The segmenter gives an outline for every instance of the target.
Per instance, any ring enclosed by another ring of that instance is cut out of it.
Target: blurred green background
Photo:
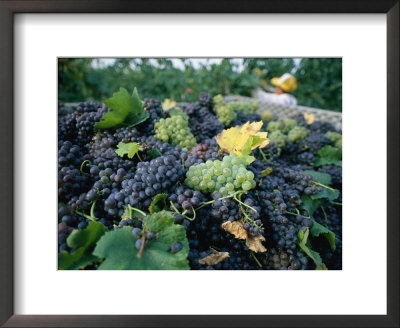
[[[205,91],[213,94],[251,96],[251,92],[260,87],[267,91],[271,86],[270,81],[271,77],[278,77],[287,72],[293,74],[297,79],[298,87],[293,93],[300,105],[338,111],[342,111],[342,60],[338,58],[217,58],[202,59],[194,58],[181,59],[119,58],[115,59],[107,58],[59,58],[58,65],[58,94],[60,102],[79,102],[89,100],[101,101],[109,97],[122,86],[131,91],[136,86],[142,98],[155,98],[161,100],[169,98],[179,102],[196,101],[200,92]]]

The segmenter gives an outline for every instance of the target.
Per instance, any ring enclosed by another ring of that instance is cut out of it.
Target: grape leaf
[[[129,204],[128,206],[124,206],[124,211],[121,217],[121,220],[126,220],[130,219],[133,220],[137,220],[141,219],[144,215],[139,212],[135,211]]]
[[[329,145],[322,147],[318,152],[319,156],[314,163],[315,166],[329,165],[331,164],[339,166],[342,166],[342,161],[340,160],[342,157],[342,151],[338,148],[333,147]]]
[[[148,150],[147,153],[151,158],[152,159],[162,156],[162,154],[159,149],[155,148]]]
[[[315,171],[307,170],[302,172],[304,173],[304,174],[312,176],[313,180],[329,186],[332,182],[332,179],[330,175],[326,173],[319,172]]]
[[[58,260],[58,266],[60,270],[73,270],[81,268],[99,259],[92,255],[91,251],[96,242],[104,235],[107,229],[102,223],[91,221],[85,229],[75,230],[71,233],[67,239],[67,245],[71,248],[76,248],[75,252],[69,253],[65,251],[59,253]]]
[[[323,188],[322,191],[314,195],[312,195],[309,197],[313,200],[321,199],[325,198],[329,200],[330,201],[332,201],[338,198],[340,194],[338,190],[334,189],[329,189]]]
[[[262,244],[261,242],[266,240],[265,239],[264,236],[261,235],[251,236],[248,233],[246,240],[246,246],[251,250],[255,252],[266,252],[267,250]]]
[[[113,97],[105,101],[105,105],[112,109],[112,110],[104,115],[102,121],[98,122],[94,126],[96,130],[105,129],[116,128],[120,126],[127,126],[131,127],[143,122],[150,116],[143,108],[142,103],[139,98],[136,87],[134,90],[131,97],[127,90],[121,87],[120,90],[112,95]]]
[[[330,230],[317,222],[313,219],[311,219],[313,223],[312,227],[311,228],[311,235],[315,237],[317,237],[322,234],[328,241],[330,245],[332,251],[336,251],[336,239],[335,241],[336,236],[335,233]]]
[[[254,149],[260,146],[264,145],[264,143],[266,139],[256,135],[254,136],[249,137],[245,144],[243,148],[243,155],[249,155],[253,149]],[[267,132],[264,133],[267,134]],[[266,146],[262,146],[264,147]]]
[[[189,246],[186,234],[185,228],[181,225],[174,224],[174,220],[171,212],[163,211],[149,215],[144,223],[144,229],[156,233],[156,238],[150,241],[146,242],[140,258],[137,257],[139,251],[136,249],[135,244],[137,238],[132,235],[132,227],[126,227],[108,232],[100,239],[93,253],[94,255],[105,259],[98,269],[105,270],[179,270],[190,269],[187,258],[189,250]],[[183,247],[178,253],[170,253],[170,247],[173,242],[178,242],[182,243]]]
[[[227,221],[222,224],[222,228],[226,231],[232,234],[238,239],[242,239],[246,240],[246,244],[249,249],[254,251],[255,252],[265,252],[268,250],[262,245],[262,241],[265,241],[265,239],[262,235],[258,235],[254,237],[249,235],[243,226],[244,223],[242,219],[236,221],[230,222],[232,221]]]
[[[229,154],[234,153],[240,156],[245,155],[249,155],[252,149],[258,148],[262,148],[268,145],[269,141],[267,137],[267,132],[259,132],[263,124],[263,121],[250,123],[248,122],[241,126],[232,127],[232,128],[223,130],[221,133],[216,136],[216,140],[221,149]]]
[[[199,264],[211,266],[215,265],[225,260],[225,259],[230,257],[228,252],[218,252],[212,248],[210,249],[214,252],[212,254],[205,257],[199,260]]]
[[[309,214],[311,217],[317,209],[323,204],[323,199],[313,199],[309,196],[303,195],[302,198],[303,203],[301,206],[302,209],[306,210]]]
[[[125,220],[132,219],[132,210],[128,207],[130,206],[125,206],[124,209],[124,211],[121,217],[121,220]]]
[[[243,220],[239,220],[235,221],[227,221],[222,224],[222,228],[226,231],[232,234],[238,239],[246,239],[247,237],[247,232],[243,227]]]
[[[166,208],[166,200],[168,196],[169,195],[165,193],[161,193],[156,195],[150,205],[149,210],[150,214],[151,214],[162,211],[163,210]]]
[[[308,239],[309,233],[309,229],[308,227],[304,233],[304,231],[300,229],[298,233],[298,244],[301,249],[313,260],[316,265],[317,270],[326,270],[326,267],[321,258],[318,252],[312,250],[311,245]]]
[[[315,119],[315,114],[311,113],[306,113],[306,112],[302,115],[304,115],[304,118],[307,124],[310,125],[314,123]]]
[[[114,151],[121,157],[123,157],[126,153],[128,157],[129,158],[134,158],[132,157],[140,151],[143,151],[143,147],[138,143],[134,142],[129,143],[119,142],[117,146],[118,149]]]
[[[164,111],[168,110],[176,106],[176,101],[167,98],[167,99],[164,100],[162,104],[162,107]]]

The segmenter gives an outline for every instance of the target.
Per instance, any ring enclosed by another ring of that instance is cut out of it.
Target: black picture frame
[[[399,327],[399,170],[399,24],[399,0],[283,0],[279,1],[237,0],[167,1],[163,0],[133,1],[123,0],[63,1],[46,0],[38,1],[0,0],[0,110],[1,114],[0,127],[0,206],[1,210],[0,223],[0,323],[6,327],[154,327],[162,326],[181,327],[195,327],[199,326],[212,327],[222,326],[235,327],[373,327]],[[14,156],[13,135],[13,18],[15,13],[385,13],[387,17],[387,243],[387,315],[373,315],[365,316],[351,315],[281,316],[277,315],[259,316],[154,316],[120,315],[116,316],[84,315],[14,315],[13,244],[13,208],[18,202],[13,196]]]

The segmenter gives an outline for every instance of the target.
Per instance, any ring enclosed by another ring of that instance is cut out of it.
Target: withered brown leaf
[[[227,258],[229,258],[229,253],[227,252],[219,252],[211,248],[211,249],[213,252],[213,254],[207,256],[199,260],[199,263],[203,265],[205,264],[206,265],[212,266],[217,264],[223,261]]]
[[[262,245],[262,241],[265,241],[265,239],[262,235],[258,235],[254,237],[250,236],[247,232],[243,227],[243,219],[239,219],[241,220],[233,221],[234,222],[229,221],[225,222],[222,224],[222,228],[226,231],[232,234],[238,239],[242,239],[246,240],[246,244],[249,249],[255,252],[265,252],[268,250]]]
[[[229,221],[225,222],[222,224],[222,228],[226,231],[232,234],[238,239],[247,239],[247,232],[243,227],[243,223],[244,223],[242,219],[235,221]]]
[[[266,252],[267,250],[262,244],[261,242],[266,240],[265,239],[262,235],[258,235],[254,237],[250,236],[246,239],[246,244],[249,248],[250,249],[255,252]]]

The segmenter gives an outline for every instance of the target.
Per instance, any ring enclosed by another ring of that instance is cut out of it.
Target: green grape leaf
[[[128,207],[130,206],[125,206],[124,209],[124,211],[121,217],[122,220],[125,220],[132,219],[132,210]]]
[[[186,113],[179,109],[173,109],[168,112],[171,117],[174,116],[181,116],[187,120],[189,119],[189,117]]]
[[[255,135],[250,137],[249,137],[245,144],[243,148],[243,155],[249,155],[253,149],[254,149],[264,144],[266,139],[266,138],[258,136],[259,135]]]
[[[127,126],[132,127],[146,120],[150,116],[143,108],[142,102],[139,98],[138,93],[136,87],[134,90],[131,97],[127,90],[121,87],[120,90],[112,95],[113,97],[105,101],[105,105],[112,109],[112,110],[104,115],[102,121],[98,122],[94,126],[96,130],[103,129],[107,129],[116,128],[120,126]]]
[[[300,229],[298,233],[298,246],[313,260],[316,265],[316,269],[319,270],[325,270],[327,269],[320,256],[318,252],[312,250],[311,245],[308,239],[309,234],[310,232],[308,227],[304,233],[304,231]]]
[[[304,173],[304,174],[312,176],[313,180],[329,186],[332,182],[332,179],[330,175],[326,173],[319,172],[308,170],[302,172]]]
[[[122,220],[127,220],[129,219],[134,220],[138,220],[142,218],[143,216],[144,215],[139,212],[135,211],[129,204],[128,206],[124,206],[124,211],[121,217]]]
[[[174,224],[174,220],[171,212],[166,211],[162,211],[148,216],[144,224],[144,230],[155,232],[156,238],[150,241],[146,242],[140,258],[138,256],[139,251],[136,249],[135,245],[137,238],[132,235],[132,227],[127,227],[108,232],[100,239],[93,253],[97,257],[106,259],[99,267],[100,270],[183,270],[190,269],[187,258],[189,250],[189,246],[186,234],[185,228],[181,225]],[[180,251],[174,254],[170,252],[171,243],[178,242],[182,243],[183,247]]]
[[[132,157],[140,151],[143,151],[143,147],[138,143],[134,142],[129,143],[119,142],[117,146],[118,149],[114,151],[121,157],[123,157],[126,153],[128,157],[129,158],[134,158]]]
[[[148,154],[151,158],[152,159],[162,156],[162,154],[159,149],[155,148],[154,148],[152,149],[151,149],[147,151],[147,156]]]
[[[340,193],[338,190],[334,189],[329,189],[323,188],[322,191],[314,195],[312,195],[309,197],[313,200],[323,199],[325,198],[329,200],[330,201],[332,201],[338,198],[340,194]]]
[[[168,196],[169,195],[165,193],[161,193],[156,195],[150,205],[149,210],[149,211],[151,214],[162,211],[163,210],[166,208],[166,200]]]
[[[324,226],[320,224],[313,219],[311,219],[313,223],[312,227],[311,228],[311,235],[315,237],[317,237],[321,235],[321,234],[325,236],[329,243],[332,251],[336,250],[336,234]]]
[[[240,158],[242,162],[246,167],[256,160],[254,156],[241,156]]]
[[[333,164],[333,165],[342,166],[342,162],[341,160],[342,156],[342,152],[341,149],[333,147],[329,145],[327,145],[320,149],[318,152],[319,157],[316,160],[314,164],[316,166],[328,165]]]
[[[302,198],[303,203],[301,206],[302,209],[307,211],[308,212],[311,217],[317,209],[323,204],[323,199],[313,199],[309,196],[303,195]]]
[[[102,223],[91,221],[85,229],[79,230],[75,230],[71,233],[67,239],[67,245],[71,248],[76,248],[75,252],[69,253],[65,251],[59,253],[58,262],[58,266],[60,270],[73,270],[81,268],[99,259],[97,257],[92,255],[91,251],[96,243],[105,233],[107,229]]]

